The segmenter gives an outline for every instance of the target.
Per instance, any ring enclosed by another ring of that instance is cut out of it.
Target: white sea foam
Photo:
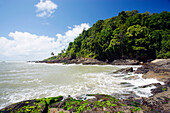
[[[116,93],[120,94],[124,93],[135,92],[139,96],[146,97],[151,95],[150,89],[155,87],[154,86],[145,88],[135,88],[140,86],[160,82],[155,79],[143,79],[141,74],[136,74],[132,73],[126,74],[120,74],[122,73],[117,74],[111,73],[115,70],[122,68],[130,67],[137,68],[142,66],[126,66],[98,65],[94,65],[70,64],[66,65],[60,64],[41,64],[27,63],[23,62],[25,63],[20,63],[6,64],[6,67],[10,67],[7,71],[5,67],[0,67],[4,71],[1,75],[0,84],[0,108],[4,107],[13,103],[25,100],[33,99],[35,98],[52,97],[61,95],[66,96],[70,95],[74,97],[80,96],[86,94],[97,94],[95,93],[109,94],[111,95]],[[130,76],[138,76],[138,79],[134,80],[128,79],[124,79]],[[127,82],[129,84],[120,84],[123,82]],[[9,70],[13,70],[13,73],[9,73]]]
[[[142,67],[142,65],[113,65],[116,67],[121,68],[125,68],[132,67],[136,69],[137,68]]]
[[[32,80],[26,80],[22,82],[25,83],[32,83],[36,82],[37,83],[41,83],[43,81],[38,79],[34,79]]]

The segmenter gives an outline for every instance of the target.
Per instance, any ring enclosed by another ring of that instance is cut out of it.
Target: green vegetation
[[[167,88],[162,88],[162,91],[167,91]]]
[[[134,113],[134,112],[142,110],[140,107],[133,107],[135,108],[131,108],[131,111]]]
[[[73,41],[75,42],[70,42],[68,47],[66,51],[64,50],[57,55],[45,60],[56,60],[66,58],[72,58],[70,59],[79,58],[92,58],[105,61],[105,60],[112,61],[116,59],[135,59],[143,61],[147,59],[164,58],[170,58],[170,21],[170,12],[164,11],[160,14],[156,13],[151,14],[148,12],[142,13],[138,13],[137,9],[132,11],[123,11],[118,14],[120,15],[104,20],[100,20],[95,23],[92,27],[87,30],[85,30]]]

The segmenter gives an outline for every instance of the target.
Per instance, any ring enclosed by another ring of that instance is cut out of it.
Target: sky
[[[85,29],[87,30],[89,28],[98,20],[110,18],[114,16],[117,16],[119,12],[124,11],[131,11],[136,9],[141,13],[148,11],[151,13],[160,13],[163,11],[170,11],[170,0],[0,0],[0,61],[10,60],[17,61],[25,61],[42,60],[51,56],[51,52],[54,52],[55,55],[68,47],[69,42],[73,42],[76,37]]]

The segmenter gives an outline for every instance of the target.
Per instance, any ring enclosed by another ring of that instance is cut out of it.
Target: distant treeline
[[[71,58],[71,59],[83,57],[84,58],[92,58],[100,60],[105,60],[112,61],[116,59],[135,59],[142,60],[160,58],[170,58],[170,12],[164,11],[160,14],[156,13],[150,14],[150,12],[140,13],[136,10],[131,11],[123,11],[118,14],[120,15],[104,20],[98,20],[92,27],[87,30],[85,30],[73,41],[75,42],[70,42],[68,47],[66,51],[64,50],[57,55],[45,60],[55,60],[63,58]]]

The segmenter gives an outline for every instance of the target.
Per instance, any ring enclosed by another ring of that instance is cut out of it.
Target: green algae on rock
[[[101,113],[104,112],[113,112],[122,113],[123,111],[134,112],[138,110],[143,110],[139,107],[131,106],[127,106],[123,101],[119,100],[114,97],[107,95],[96,94],[92,94],[88,96],[93,96],[96,98],[84,100],[78,100],[71,97],[65,98],[64,100],[62,96],[45,98],[39,99],[29,100],[17,103],[9,106],[1,110],[0,111],[2,113],[10,112],[11,113],[19,113],[23,112],[32,113],[44,113],[51,112],[55,110],[59,110],[55,113],[62,113],[67,112],[69,113],[74,112],[78,113],[85,112],[89,112],[100,111]]]
[[[13,104],[0,110],[0,113],[20,113],[22,112],[26,113],[24,112],[29,113],[44,113],[48,112],[48,106],[53,103],[59,102],[64,98],[61,96],[57,96],[59,97],[54,97],[44,98],[40,99],[28,100]]]
[[[165,109],[166,111],[164,111],[164,108],[160,107],[164,105],[164,104],[167,106],[169,100],[167,99],[164,100],[166,101],[159,102],[155,101],[152,97],[148,99],[149,98],[140,98],[136,99],[134,98],[122,99],[118,99],[114,97],[109,95],[99,94],[89,94],[85,96],[92,97],[94,97],[89,99],[84,100],[80,99],[76,99],[72,97],[65,98],[61,96],[56,97],[52,97],[39,99],[29,100],[17,103],[9,106],[5,108],[0,110],[0,113],[25,113],[89,113],[93,112],[98,113],[144,113],[149,112],[153,113],[157,112],[167,112],[167,110]],[[156,104],[153,103],[156,102]]]

